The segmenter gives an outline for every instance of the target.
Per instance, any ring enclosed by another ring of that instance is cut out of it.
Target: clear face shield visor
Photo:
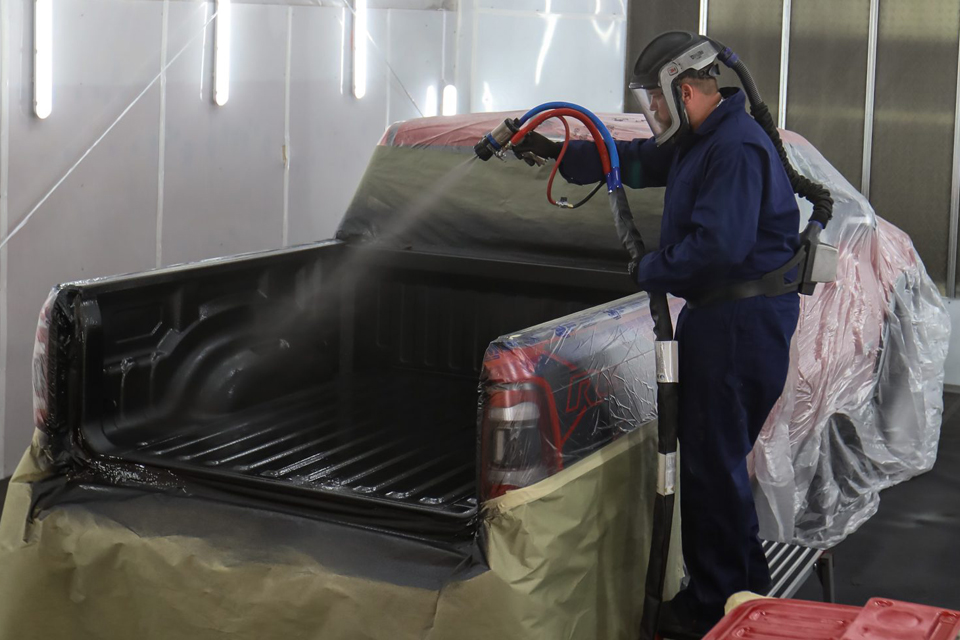
[[[674,119],[667,102],[668,99],[660,87],[651,88],[630,88],[637,101],[654,135],[658,137],[666,131],[669,131],[672,127]]]

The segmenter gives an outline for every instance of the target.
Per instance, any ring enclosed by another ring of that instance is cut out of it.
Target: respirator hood
[[[674,137],[680,130],[689,124],[680,96],[677,80],[684,71],[695,70],[705,77],[720,75],[717,60],[721,47],[709,38],[684,31],[671,31],[660,35],[648,44],[637,59],[629,86],[640,105],[641,110],[656,137],[657,144],[661,145]]]

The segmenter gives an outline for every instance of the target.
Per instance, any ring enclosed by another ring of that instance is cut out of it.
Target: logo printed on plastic
[[[577,326],[576,323],[568,323],[566,324],[560,325],[555,328],[555,333],[556,337],[563,337],[567,335]]]

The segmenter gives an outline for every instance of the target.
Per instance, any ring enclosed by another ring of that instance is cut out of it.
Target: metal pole
[[[958,46],[958,63],[957,90],[955,107],[953,151],[953,164],[948,241],[949,241],[948,251],[946,292],[949,297],[956,297],[956,281],[958,242],[958,219],[960,219],[960,46]]]
[[[792,0],[783,0],[781,43],[780,70],[778,104],[778,127],[781,129],[786,129],[787,92],[789,69],[789,58]]]
[[[875,103],[876,66],[879,14],[879,0],[871,0],[870,7],[866,85],[862,167],[861,188],[861,193],[869,200],[870,194],[873,131]]]
[[[706,35],[707,33],[708,20],[709,0],[700,0],[699,26],[698,31],[700,35]]]
[[[165,174],[165,129],[166,113],[167,79],[166,70],[168,63],[168,38],[169,16],[170,9],[168,0],[163,1],[162,10],[159,95],[160,93],[158,129],[158,164],[157,203],[155,223],[155,267],[160,268],[162,264],[162,246],[164,214]]]
[[[9,87],[10,67],[9,51],[11,47],[9,17],[11,2],[0,2],[0,242],[6,239],[9,232],[9,165],[10,97]],[[6,372],[7,367],[9,307],[8,302],[8,271],[9,258],[7,246],[0,246],[0,477],[6,476],[5,462]]]

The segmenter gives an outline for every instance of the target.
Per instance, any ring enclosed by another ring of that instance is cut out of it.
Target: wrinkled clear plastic
[[[839,248],[838,282],[819,286],[812,297],[802,297],[801,318],[792,346],[790,374],[784,392],[770,416],[754,449],[752,464],[762,536],[824,547],[833,546],[877,512],[879,491],[930,469],[935,462],[941,422],[944,365],[951,326],[943,300],[906,234],[877,216],[867,201],[803,138],[785,131],[783,135],[790,159],[801,173],[827,185],[834,198],[834,217],[821,238]],[[811,208],[801,200],[802,213],[808,216]]]
[[[536,482],[558,472],[638,427],[656,418],[656,366],[651,317],[646,294],[638,294],[496,339],[486,349],[481,376],[480,415],[481,467],[481,499],[487,499]],[[682,305],[682,300],[672,299],[671,312],[675,319]]]
[[[34,427],[41,432],[46,433],[49,414],[49,403],[48,362],[50,343],[49,339],[53,306],[59,289],[55,288],[48,295],[39,314],[36,332],[32,359],[33,369],[33,379],[32,383],[33,399]]]
[[[838,281],[802,298],[802,315],[793,341],[790,374],[783,394],[767,421],[750,460],[762,537],[823,547],[834,546],[876,512],[881,490],[930,469],[936,458],[942,410],[943,369],[951,326],[942,298],[905,233],[876,216],[868,202],[804,138],[786,131],[783,135],[791,160],[801,173],[826,184],[835,199],[834,216],[821,238],[839,249]],[[499,338],[487,351],[482,382],[485,406],[480,409],[483,467],[482,498],[538,481],[654,416],[655,388],[652,327],[643,296],[629,298]],[[560,213],[536,202],[538,187],[526,167],[494,162],[472,171],[462,188],[436,201],[415,225],[405,225],[399,242],[426,247],[439,251],[452,246],[488,248],[492,256],[509,246],[512,254],[546,255],[543,245],[565,230],[576,244],[570,255],[604,254],[611,264],[621,257],[609,218],[593,208]],[[460,155],[507,114],[480,114],[446,122],[434,118],[393,126],[380,146],[403,147],[435,160],[445,151],[450,167],[461,161]],[[340,228],[377,237],[376,227],[417,197],[414,183],[408,192],[389,176],[401,174],[409,156],[375,155],[367,175],[388,181],[393,196],[390,211],[367,206],[380,187],[365,179],[352,206],[353,217]],[[521,240],[500,230],[500,249],[492,246],[497,211],[509,221],[540,219],[541,231]],[[604,115],[620,140],[651,135],[641,115]],[[656,215],[647,190],[628,193],[636,217]],[[490,412],[490,407],[508,407],[524,403],[524,410]],[[804,227],[812,207],[799,200]],[[459,224],[440,224],[448,212],[455,212]],[[536,414],[538,437],[528,432]],[[558,132],[548,123],[546,134]]]

